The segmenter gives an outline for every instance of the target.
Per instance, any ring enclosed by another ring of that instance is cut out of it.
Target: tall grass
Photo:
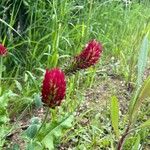
[[[71,57],[79,53],[87,41],[94,38],[98,40],[103,44],[104,50],[101,62],[96,67],[101,71],[102,66],[109,64],[112,57],[116,60],[112,66],[111,71],[123,76],[127,83],[135,81],[136,77],[137,58],[139,51],[141,42],[143,38],[150,30],[150,2],[146,0],[140,3],[136,0],[126,6],[123,2],[118,0],[114,1],[110,0],[60,0],[45,0],[47,1],[39,0],[35,1],[21,0],[16,0],[10,1],[1,0],[0,13],[0,41],[6,45],[9,51],[9,56],[5,59],[6,69],[3,80],[3,89],[7,90],[8,88],[18,94],[18,97],[10,100],[15,107],[17,108],[9,113],[15,113],[21,111],[26,107],[33,102],[34,97],[40,90],[41,85],[39,81],[42,81],[41,77],[45,68],[51,68],[59,66],[64,67]],[[80,101],[74,102],[71,107],[66,107],[70,105],[71,97],[75,97],[75,99],[80,99],[80,93],[78,89],[74,89],[75,85],[78,87],[82,84],[84,88],[91,86],[94,82],[94,78],[96,70],[91,68],[84,73],[81,72],[71,77],[71,78],[68,82],[68,101],[64,105],[64,109],[74,108]],[[74,95],[77,91],[78,95]]]
[[[1,13],[2,18],[11,26],[17,30],[22,36],[21,38],[13,32],[11,28],[1,22],[1,35],[2,33],[1,41],[5,41],[10,49],[11,55],[15,64],[13,65],[17,65],[19,64],[29,70],[33,70],[33,67],[48,66],[50,67],[57,66],[59,62],[59,57],[68,57],[68,55],[73,55],[79,52],[82,47],[89,39],[94,38],[99,39],[103,44],[105,48],[104,55],[108,57],[113,56],[117,59],[119,58],[121,69],[123,65],[123,68],[126,73],[128,73],[124,75],[128,77],[129,69],[133,67],[128,65],[131,61],[132,54],[138,53],[139,45],[138,43],[140,42],[144,34],[148,32],[149,26],[149,9],[143,4],[140,5],[136,2],[126,7],[122,2],[112,1],[95,1],[91,0],[79,1],[70,1],[66,0],[60,1],[56,0],[50,1],[40,1],[30,2],[18,1],[16,0],[15,3],[10,3],[9,5],[4,0],[2,3],[4,7],[5,13],[2,15]],[[21,11],[22,7],[27,11],[24,12],[26,19]],[[21,21],[24,21],[26,27],[23,28],[21,25]],[[21,17],[22,17],[19,21],[17,17]],[[4,17],[7,16],[7,19]]]

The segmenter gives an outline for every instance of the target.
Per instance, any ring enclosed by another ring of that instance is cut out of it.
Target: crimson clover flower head
[[[5,56],[7,54],[7,50],[1,43],[0,45],[0,56]]]
[[[76,68],[80,69],[84,69],[96,64],[99,59],[102,52],[102,48],[103,50],[101,43],[97,42],[94,38],[94,40],[92,40],[88,43],[80,54],[75,57],[75,64]]]
[[[46,69],[46,71],[43,82],[42,91],[42,99],[43,103],[47,104],[50,107],[55,108],[53,107],[58,106],[60,105],[62,100],[64,99],[66,92],[66,85],[65,76],[63,72],[58,68],[55,68],[50,70]]]

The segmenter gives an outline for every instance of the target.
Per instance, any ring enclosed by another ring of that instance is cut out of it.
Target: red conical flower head
[[[96,64],[99,59],[102,52],[102,45],[98,42],[95,40],[91,40],[93,41],[90,41],[79,55],[75,57],[75,67],[79,69],[84,69],[89,67],[95,64]]]
[[[47,68],[43,82],[42,91],[42,101],[50,107],[53,107],[58,106],[62,103],[61,102],[65,96],[66,90],[66,85],[65,76],[64,74],[60,69],[56,68],[55,69],[49,70]]]
[[[7,54],[7,50],[1,43],[0,45],[0,56],[5,56]]]

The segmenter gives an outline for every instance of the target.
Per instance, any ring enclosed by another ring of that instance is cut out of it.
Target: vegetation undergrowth
[[[0,149],[10,149],[15,150],[22,149],[32,150],[51,149],[110,149],[127,150],[150,149],[150,143],[149,139],[150,131],[150,110],[149,104],[150,96],[149,92],[150,86],[149,68],[150,20],[150,2],[147,0],[142,1],[135,0],[129,3],[126,1],[84,0],[50,0],[44,1],[40,0],[36,1],[22,0],[9,1],[2,0],[0,8],[0,108]],[[95,102],[93,96],[90,101],[87,96],[92,90],[94,88],[93,93],[99,91],[98,95],[106,95],[97,97]],[[125,91],[126,97],[118,90]],[[101,88],[100,92],[96,87]]]

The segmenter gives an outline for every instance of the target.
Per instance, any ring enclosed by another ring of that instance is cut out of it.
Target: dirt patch
[[[88,106],[86,107],[87,109],[92,108],[95,110],[99,110],[102,107],[107,107],[107,105],[110,105],[110,101],[112,96],[116,96],[118,99],[120,105],[120,109],[122,113],[125,113],[127,111],[128,101],[130,100],[131,94],[129,90],[128,92],[128,87],[126,86],[125,81],[122,80],[116,77],[108,77],[105,79],[104,79],[101,77],[97,77],[96,81],[98,81],[98,84],[94,85],[92,88],[87,90],[85,96],[85,101],[84,105]]]

